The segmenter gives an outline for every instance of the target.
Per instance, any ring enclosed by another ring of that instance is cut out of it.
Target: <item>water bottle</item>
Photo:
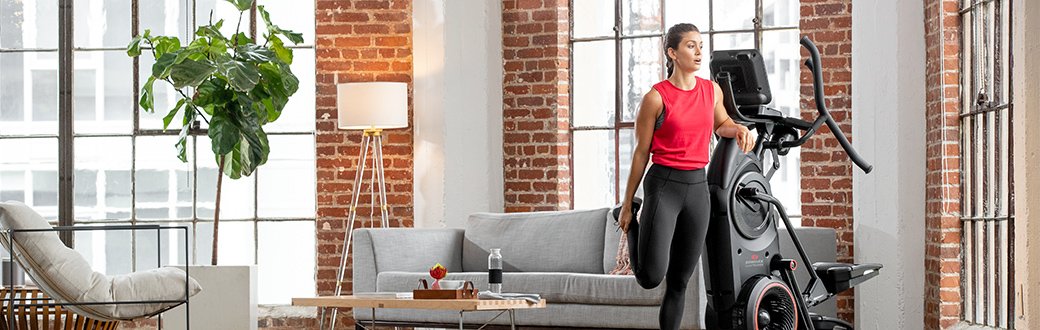
[[[492,248],[491,253],[488,258],[489,282],[489,291],[493,293],[501,293],[502,283],[502,257],[498,248]]]

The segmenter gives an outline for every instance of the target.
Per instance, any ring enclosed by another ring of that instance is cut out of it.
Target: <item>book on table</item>
[[[413,298],[413,292],[368,292],[366,293],[354,293],[355,298],[376,299],[408,299]]]

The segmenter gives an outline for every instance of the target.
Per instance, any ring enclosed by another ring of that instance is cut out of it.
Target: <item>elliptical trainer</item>
[[[779,157],[787,154],[791,148],[802,146],[824,123],[828,126],[852,161],[867,174],[873,168],[858,155],[825,108],[818,49],[806,36],[799,41],[812,55],[805,63],[813,75],[815,103],[819,116],[812,122],[784,116],[780,111],[767,107],[771,97],[763,59],[757,50],[722,50],[713,52],[710,67],[714,78],[723,90],[725,107],[733,120],[757,131],[758,135],[754,148],[745,155],[731,138],[720,138],[708,166],[707,177],[712,200],[711,218],[706,243],[704,270],[708,300],[706,318],[707,328],[713,330],[761,329],[778,330],[852,329],[851,324],[832,317],[812,314],[808,309],[851,287],[878,275],[882,264],[813,263],[805,253],[794,230],[787,230],[802,259],[812,267],[807,270],[811,279],[802,291],[794,275],[799,266],[795,260],[781,256],[777,220],[783,221],[787,228],[793,228],[783,206],[771,193],[770,179],[780,166]],[[766,156],[772,157],[772,166],[765,168]],[[817,290],[817,282],[823,282],[826,291]]]

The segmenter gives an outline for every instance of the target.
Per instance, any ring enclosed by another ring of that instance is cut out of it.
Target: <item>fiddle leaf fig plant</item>
[[[150,30],[132,39],[127,48],[127,54],[132,57],[139,56],[144,48],[150,50],[155,59],[150,76],[141,88],[139,104],[145,111],[154,112],[154,83],[163,81],[173,86],[179,94],[178,100],[163,119],[164,130],[169,129],[179,114],[179,141],[175,144],[179,160],[187,163],[187,139],[200,120],[207,123],[211,146],[221,175],[218,175],[213,235],[212,264],[217,265],[217,245],[222,175],[235,179],[249,175],[267,161],[270,151],[267,136],[262,126],[278,119],[291,96],[298,90],[299,80],[290,69],[293,59],[292,49],[286,47],[283,38],[296,45],[303,42],[302,34],[280,28],[272,23],[269,14],[262,5],[255,6],[266,27],[266,31],[257,41],[240,31],[244,11],[252,9],[254,0],[225,0],[235,6],[240,12],[235,34],[227,37],[220,32],[225,20],[198,27],[194,35],[195,39],[184,46],[177,37],[152,35]]]

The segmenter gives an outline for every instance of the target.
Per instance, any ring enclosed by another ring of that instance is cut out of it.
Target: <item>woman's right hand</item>
[[[633,216],[631,208],[631,203],[626,203],[622,208],[619,215],[618,224],[623,231],[627,233],[629,226],[630,222],[633,220]]]

